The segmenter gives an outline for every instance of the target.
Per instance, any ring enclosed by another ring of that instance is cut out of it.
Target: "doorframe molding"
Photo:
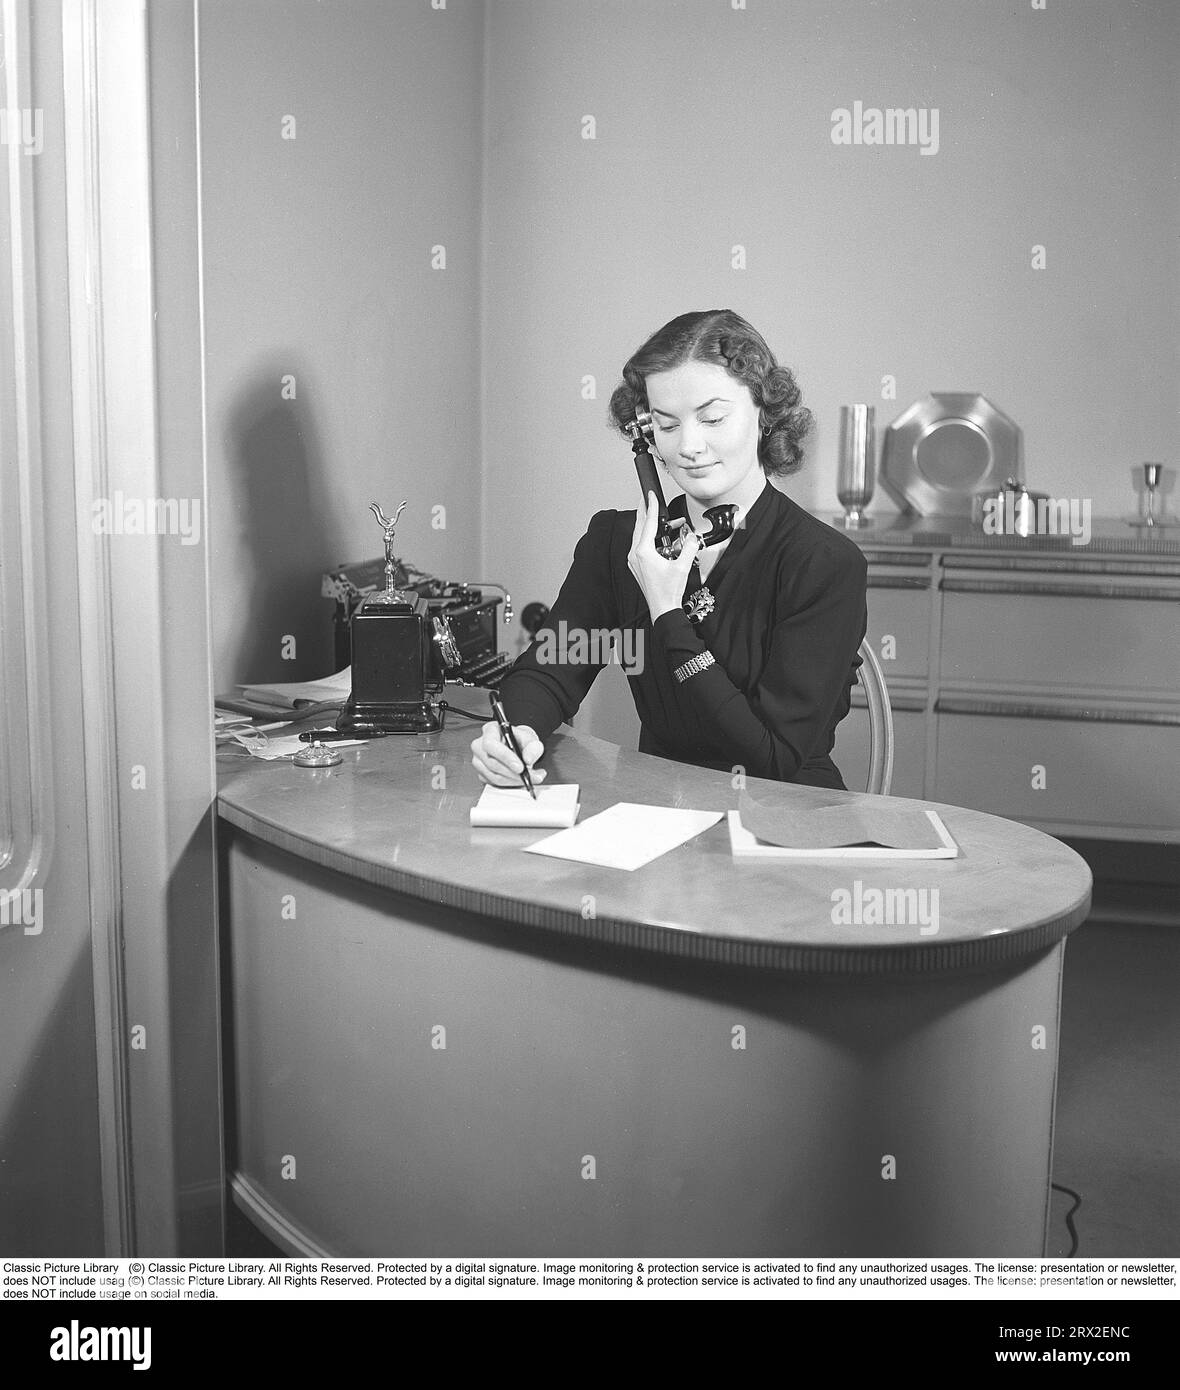
[[[107,548],[93,529],[91,499],[110,495],[107,420],[99,131],[102,112],[98,73],[99,17],[96,0],[62,0],[63,78],[69,305],[81,671],[85,714],[84,771],[98,1075],[99,1122],[107,1254],[125,1256],[135,1251],[119,804],[115,773],[117,755],[112,582]],[[133,81],[114,94],[103,91],[108,110],[112,99],[132,108],[137,95]]]
[[[173,532],[99,535],[95,502],[103,498],[113,515],[126,499],[196,505],[207,520],[201,291],[196,3],[154,8],[141,0],[61,0],[69,308],[85,751],[84,758],[106,1239],[111,1254],[212,1255],[223,1253],[225,1208],[219,1026],[213,745],[207,526],[194,542]]]
[[[4,281],[0,293],[0,322],[8,319],[9,331],[0,347],[5,376],[0,397],[0,447],[11,453],[15,497],[0,520],[0,537],[17,552],[19,564],[0,576],[0,622],[11,612],[22,640],[6,643],[3,652],[6,693],[0,765],[3,769],[12,840],[7,853],[0,853],[0,889],[15,893],[39,883],[53,859],[55,827],[50,750],[41,714],[48,706],[50,687],[49,663],[44,643],[35,640],[48,591],[43,504],[44,463],[39,425],[41,404],[33,162],[11,147],[6,159],[7,179],[0,205],[6,223]],[[7,112],[19,114],[34,110],[29,45],[31,0],[0,0],[0,65],[4,71],[3,102]]]

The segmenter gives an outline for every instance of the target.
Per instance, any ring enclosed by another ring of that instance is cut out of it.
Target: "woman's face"
[[[668,371],[651,374],[645,380],[656,445],[674,482],[697,501],[708,506],[741,488],[754,470],[760,470],[757,452],[760,434],[759,412],[747,387],[718,365],[693,361]]]

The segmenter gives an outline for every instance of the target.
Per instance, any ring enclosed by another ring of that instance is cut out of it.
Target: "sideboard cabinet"
[[[896,517],[848,533],[869,560],[869,635],[887,679],[895,723],[894,793],[962,805],[1023,821],[1059,836],[1174,844],[1180,836],[1180,532],[1145,533],[1116,520],[1096,521],[1086,546],[1058,537],[990,536],[958,519]],[[862,786],[867,753],[867,718],[855,711],[841,727],[835,754],[849,787]]]

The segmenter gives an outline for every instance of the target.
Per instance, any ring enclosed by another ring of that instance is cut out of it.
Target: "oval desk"
[[[343,764],[320,770],[219,755],[221,885],[231,1186],[237,1206],[289,1254],[363,1256],[1036,1256],[1045,1252],[1064,938],[1088,913],[1092,875],[1082,858],[1043,832],[959,807],[938,808],[961,853],[955,861],[761,863],[732,860],[725,821],[634,873],[519,852],[551,831],[471,828],[468,813],[481,788],[468,760],[473,728],[454,718],[446,731],[342,749]],[[720,812],[738,804],[729,776],[631,752],[563,727],[545,758],[550,782],[579,782],[583,820],[621,800]],[[894,925],[832,925],[832,891],[863,887],[939,889],[938,932]],[[752,794],[819,806],[858,796],[749,779]]]

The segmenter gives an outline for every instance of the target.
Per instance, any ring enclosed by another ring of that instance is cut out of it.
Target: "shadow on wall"
[[[219,691],[240,682],[285,681],[319,678],[333,671],[332,607],[321,595],[321,573],[339,561],[331,492],[315,423],[305,405],[281,395],[284,377],[294,378],[303,392],[313,376],[306,363],[285,356],[261,367],[227,413],[223,441],[230,498],[220,511],[227,541],[217,550],[213,580],[214,627],[222,660],[216,677]]]

